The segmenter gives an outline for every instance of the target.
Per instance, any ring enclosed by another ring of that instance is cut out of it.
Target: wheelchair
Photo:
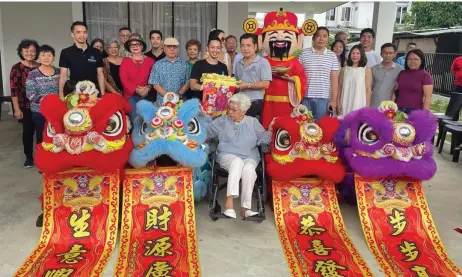
[[[218,198],[219,192],[227,187],[227,181],[221,184],[219,182],[219,178],[228,178],[228,172],[220,166],[216,159],[217,157],[217,152],[218,140],[214,139],[210,141],[210,154],[212,173],[211,181],[209,182],[208,193],[209,204],[210,210],[209,215],[214,222],[220,218],[228,218],[222,214],[222,210],[221,206],[218,202]],[[253,193],[253,198],[257,198],[257,207],[258,215],[251,217],[244,217],[243,220],[261,222],[266,219],[265,210],[267,195],[266,177],[265,169],[264,154],[269,152],[269,145],[265,144],[259,145],[259,150],[261,158],[260,162],[256,169],[257,178],[255,182]]]

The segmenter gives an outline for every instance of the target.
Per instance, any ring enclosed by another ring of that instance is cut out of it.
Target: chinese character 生
[[[73,237],[76,238],[81,238],[90,236],[90,232],[88,231],[87,230],[89,226],[88,220],[91,218],[91,212],[88,208],[85,208],[81,209],[81,214],[75,212],[70,216],[69,221],[70,226],[73,228]]]

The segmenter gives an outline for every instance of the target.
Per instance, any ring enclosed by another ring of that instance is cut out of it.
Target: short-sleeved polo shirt
[[[382,101],[390,101],[392,96],[392,91],[396,84],[396,81],[399,74],[403,69],[399,64],[393,63],[390,69],[386,69],[383,65],[383,63],[380,63],[372,67],[372,71],[373,83],[371,99],[371,106],[375,107],[379,107]]]
[[[103,61],[102,56],[99,50],[88,45],[85,50],[78,48],[75,44],[71,46],[62,50],[61,53],[59,63],[59,67],[63,68],[67,68],[70,72],[70,79],[77,82],[81,81],[88,80],[94,83],[98,87],[97,68],[103,67]]]
[[[271,67],[268,61],[264,58],[257,54],[253,61],[245,67],[244,62],[244,58],[242,58],[238,61],[234,70],[236,79],[248,83],[253,83],[263,81],[272,81],[272,74]],[[245,90],[244,93],[253,101],[258,100],[262,100],[264,95],[264,90],[263,89],[259,90]]]

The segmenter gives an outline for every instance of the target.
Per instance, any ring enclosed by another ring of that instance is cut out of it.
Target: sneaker
[[[43,213],[39,215],[36,221],[36,227],[42,227],[43,225]]]
[[[24,167],[27,168],[32,168],[34,165],[33,159],[27,158],[24,164]]]

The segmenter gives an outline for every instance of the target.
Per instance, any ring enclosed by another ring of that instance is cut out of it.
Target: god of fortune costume
[[[303,68],[297,58],[298,52],[301,49],[304,35],[311,35],[315,33],[317,29],[317,23],[313,20],[306,20],[301,29],[297,27],[297,18],[294,13],[280,10],[268,13],[265,17],[263,28],[258,28],[258,22],[253,18],[247,19],[244,23],[244,32],[258,35],[259,47],[262,47],[266,54],[266,58],[269,62],[272,68],[273,74],[273,79],[268,89],[265,90],[265,95],[263,101],[262,124],[266,130],[274,117],[289,115],[292,111],[294,107],[300,103],[305,95],[307,80]],[[294,82],[286,80],[289,76]]]

